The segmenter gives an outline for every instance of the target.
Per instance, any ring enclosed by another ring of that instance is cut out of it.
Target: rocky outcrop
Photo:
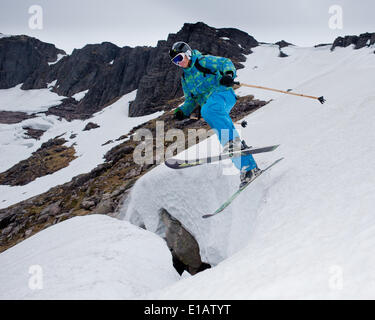
[[[314,48],[317,48],[327,46],[331,46],[332,48],[332,43],[321,43],[323,44],[314,45]]]
[[[192,24],[186,23],[178,33],[169,35],[167,39],[159,41],[156,47],[125,47],[121,48],[109,42],[104,42],[100,44],[90,44],[80,49],[75,49],[71,55],[66,55],[56,63],[50,63],[56,61],[59,54],[64,56],[65,52],[56,48],[52,45],[27,36],[14,36],[0,38],[0,88],[9,88],[23,82],[22,89],[46,88],[48,84],[54,82],[52,90],[60,95],[67,96],[60,105],[51,107],[47,113],[70,119],[87,119],[94,113],[113,103],[125,94],[137,89],[137,94],[129,109],[129,116],[140,116],[149,114],[162,109],[164,104],[183,95],[180,82],[181,71],[169,61],[168,50],[175,41],[184,41],[205,54],[211,54],[230,58],[238,69],[243,67],[241,63],[245,61],[245,55],[252,53],[251,49],[259,44],[256,40],[245,32],[232,28],[213,28],[201,22]],[[365,33],[358,36],[338,37],[332,45],[331,50],[338,46],[345,47],[353,43],[356,49],[373,45],[375,41],[375,33]],[[280,57],[288,56],[281,49],[292,44],[282,40],[275,43],[280,49]],[[78,101],[71,97],[80,92],[88,90],[82,100]]]
[[[202,119],[184,123],[176,121],[168,111],[176,107],[182,99],[174,99],[159,107],[166,111],[162,116],[134,128],[128,133],[116,140],[126,140],[109,151],[105,156],[106,162],[98,166],[87,174],[80,174],[67,183],[57,186],[42,194],[21,202],[5,209],[0,210],[0,224],[2,231],[0,235],[0,252],[43,229],[49,226],[74,216],[96,213],[113,215],[120,203],[125,203],[133,185],[141,176],[153,168],[155,164],[140,166],[133,162],[133,149],[139,144],[132,139],[124,139],[135,133],[137,129],[142,128],[147,129],[154,133],[155,140],[155,127],[156,121],[164,121],[166,130],[179,127],[185,132],[186,140],[188,129],[210,128]],[[266,102],[253,99],[253,95],[239,98],[231,113],[232,117],[236,121],[263,106]],[[167,142],[164,147],[168,148],[172,142]],[[54,142],[50,142],[52,148]],[[188,146],[187,140],[184,145]],[[49,143],[43,146],[48,147]]]
[[[166,209],[161,209],[159,214],[165,229],[165,239],[172,254],[174,265],[177,271],[181,274],[185,270],[186,270],[193,275],[210,267],[210,265],[202,262],[200,254],[199,244],[191,233],[176,219],[169,214]]]
[[[47,71],[49,66],[48,63],[56,60],[59,53],[60,54],[66,54],[63,50],[58,49],[52,44],[46,43],[34,38],[23,35],[18,36],[4,37],[0,39],[0,89],[5,89],[10,88],[18,84],[23,83],[22,89],[37,88],[45,87],[42,74]]]
[[[279,52],[279,53],[278,57],[283,58],[287,57],[289,56],[280,49]]]
[[[279,46],[279,49],[281,49],[288,46],[294,46],[293,44],[288,42],[284,40],[282,40],[277,42],[274,44]]]
[[[12,87],[23,82],[22,89],[34,89],[47,88],[48,84],[55,82],[52,90],[60,95],[70,97],[63,100],[62,104],[50,108],[47,114],[57,115],[68,120],[89,118],[92,114],[110,105],[125,94],[137,89],[140,80],[146,73],[151,51],[155,49],[150,47],[138,47],[134,48],[126,47],[120,48],[113,44],[108,42],[87,45],[81,49],[75,49],[71,55],[66,55],[64,51],[57,49],[52,45],[27,36],[0,38],[0,88],[3,89]],[[82,100],[77,101],[71,97],[75,94],[86,90],[89,90]],[[57,60],[58,54],[65,55],[62,59],[55,63],[51,63]]]
[[[344,36],[346,37],[340,37],[336,38],[332,45],[331,50],[332,51],[337,47],[347,47],[351,45],[354,45],[354,49],[360,49],[367,46],[368,47],[374,44],[375,44],[375,33],[363,33],[358,36],[354,35]]]
[[[58,94],[69,98],[63,100],[61,104],[50,108],[47,113],[70,119],[87,119],[94,113],[99,111],[114,102],[125,94],[137,89],[137,96],[130,106],[129,116],[140,116],[150,114],[160,110],[163,104],[172,99],[183,96],[180,80],[181,71],[170,62],[168,52],[172,44],[176,41],[185,41],[203,53],[227,57],[231,59],[237,68],[243,68],[241,62],[245,62],[245,55],[250,54],[252,48],[258,45],[257,41],[245,32],[231,28],[223,28],[217,29],[200,22],[193,24],[185,24],[178,33],[169,35],[166,41],[159,41],[156,48],[150,47],[120,48],[113,44],[108,42],[87,45],[81,49],[75,49],[71,55],[66,55],[56,63],[48,64],[57,60],[57,54],[66,54],[61,50],[57,49],[53,46],[27,36],[20,36],[0,39],[0,61],[5,67],[0,74],[0,88],[8,88],[23,82],[22,89],[29,89],[46,88],[48,84],[54,83],[52,90]],[[72,96],[87,89],[88,91],[81,101],[76,101]],[[17,69],[19,65],[24,67]]]
[[[46,130],[37,129],[30,127],[24,126],[26,127],[21,127],[26,131],[25,134],[26,136],[31,139],[39,140],[42,135],[43,135]]]
[[[183,28],[176,34],[170,34],[166,41],[159,41],[156,48],[150,53],[150,59],[147,70],[147,74],[143,76],[139,84],[136,99],[131,103],[129,111],[129,116],[139,116],[152,113],[159,110],[159,106],[171,99],[177,98],[183,95],[180,80],[182,71],[180,70],[170,62],[168,52],[173,43],[177,41],[186,41],[192,48],[197,49],[204,54],[209,54],[231,58],[238,70],[244,66],[240,63],[246,60],[245,55],[250,54],[252,48],[258,45],[258,42],[252,37],[246,33],[236,29],[228,28],[215,29],[201,22],[193,24],[184,24]]]
[[[92,122],[90,122],[84,127],[83,131],[87,131],[101,127],[97,124]]]
[[[0,111],[0,123],[7,124],[13,124],[21,122],[27,119],[33,118],[36,116],[32,115],[28,115],[27,113],[21,112],[4,111]]]
[[[53,91],[61,95],[72,97],[71,96],[81,91],[89,90],[81,101],[72,100],[62,105],[50,108],[49,113],[72,119],[85,119],[89,117],[94,113],[113,103],[125,94],[129,93],[137,88],[141,79],[146,73],[146,69],[148,64],[150,53],[154,48],[148,47],[140,47],[132,48],[128,47],[120,48],[108,42],[101,43],[103,44],[87,45],[81,49],[75,49],[70,56],[65,57],[55,64],[51,66],[51,69],[45,81],[49,83],[57,79]]]
[[[74,147],[67,147],[62,145],[67,142],[65,139],[54,138],[45,143],[27,159],[21,161],[6,171],[0,174],[0,184],[5,185],[16,186],[25,185],[39,177],[51,174],[69,165],[70,162],[75,159],[75,151]]]
[[[275,45],[278,45],[279,49],[279,53],[278,57],[283,58],[288,57],[288,56],[283,50],[282,52],[282,48],[284,48],[290,46],[294,46],[293,44],[288,42],[284,40],[282,40],[277,42],[276,41]]]

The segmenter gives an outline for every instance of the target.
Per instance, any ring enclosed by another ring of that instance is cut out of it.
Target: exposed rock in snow
[[[97,124],[93,122],[88,122],[86,126],[84,127],[83,131],[88,131],[93,129],[100,128],[100,125]]]
[[[184,265],[181,269],[181,273],[185,268],[189,271],[189,273],[193,275],[200,271],[210,266],[206,264],[203,264],[200,255],[199,250],[199,246],[197,242],[191,234],[182,226],[180,222],[171,216],[165,209],[161,209],[160,213],[161,219],[165,229],[164,236],[166,240],[168,246],[171,251],[174,258]]]

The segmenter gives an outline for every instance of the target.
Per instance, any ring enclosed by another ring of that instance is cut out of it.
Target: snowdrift
[[[375,58],[373,47],[356,50],[351,47],[337,48],[332,53],[329,46],[310,48],[287,47],[282,49],[289,57],[279,58],[279,46],[262,45],[253,49],[254,53],[247,57],[246,68],[238,72],[241,82],[277,88],[326,98],[326,104],[322,105],[315,100],[244,88],[237,89],[237,95],[255,94],[256,98],[273,101],[246,118],[249,126],[240,133],[249,145],[260,146],[282,144],[275,152],[254,156],[259,166],[263,167],[279,157],[286,157],[283,161],[259,178],[224,211],[215,217],[205,220],[200,217],[217,209],[239,185],[239,175],[230,168],[226,162],[177,171],[160,165],[138,180],[121,212],[122,221],[98,216],[74,218],[49,228],[0,254],[0,298],[89,298],[220,299],[287,299],[374,298],[375,242],[375,176],[373,143],[375,136],[373,125],[375,121]],[[202,260],[215,266],[197,275],[180,280],[172,266],[171,255],[162,239],[163,233],[159,212],[162,207],[178,219],[199,242]],[[30,265],[42,265],[44,277],[44,290],[31,291],[28,286]],[[218,142],[213,137],[199,144],[199,155],[204,156],[208,142],[219,152]],[[188,156],[196,157],[196,147],[187,150]],[[37,179],[33,188],[39,188],[45,180]],[[22,193],[11,193],[18,202]],[[120,118],[116,113],[111,115],[113,122]],[[148,231],[141,230],[129,223],[145,227]],[[67,128],[67,134],[77,131]],[[2,188],[0,194],[10,191]]]
[[[141,117],[128,117],[129,102],[135,98],[137,91],[133,91],[101,111],[94,114],[92,118],[84,121],[76,120],[69,122],[54,116],[47,116],[43,115],[14,124],[0,124],[0,151],[7,156],[0,158],[0,173],[5,171],[20,161],[27,158],[45,142],[58,136],[67,140],[66,147],[75,146],[77,159],[73,160],[67,167],[58,171],[53,174],[41,177],[24,186],[0,186],[0,208],[5,208],[11,205],[47,191],[53,187],[68,182],[74,177],[80,174],[89,172],[104,161],[103,157],[105,153],[123,141],[114,141],[119,137],[129,132],[132,128],[149,120],[159,116],[161,112]],[[25,127],[46,130],[40,140],[25,139]],[[83,131],[88,122],[93,122],[101,126],[95,130]],[[49,90],[41,89],[39,90],[26,90],[24,96],[30,91]],[[1,91],[13,91],[15,88],[0,90]],[[0,91],[0,104],[3,97]],[[106,144],[111,139],[112,143]]]
[[[121,221],[102,215],[93,215],[82,217],[76,217],[65,221],[46,229],[4,252],[0,254],[0,299],[134,299],[151,291],[160,289],[176,281],[180,278],[173,266],[170,253],[164,241],[152,233],[136,227],[125,221]]]
[[[234,191],[239,182],[239,176],[225,175],[222,167],[213,164],[176,172],[161,165],[141,178],[133,189],[131,200],[123,217],[134,223],[143,224],[151,231],[161,233],[158,208],[165,208],[187,228],[198,240],[203,260],[217,266],[185,280],[180,281],[152,297],[166,299],[178,299],[341,298],[373,298],[375,293],[373,278],[375,263],[373,252],[375,245],[375,217],[373,213],[375,202],[374,138],[375,108],[375,56],[371,47],[358,50],[338,48],[331,53],[329,46],[314,48],[283,47],[288,57],[279,59],[277,46],[264,45],[254,48],[254,53],[248,56],[245,69],[238,72],[241,82],[255,84],[318,96],[324,95],[328,102],[322,105],[315,100],[243,88],[236,91],[240,95],[252,93],[262,99],[273,98],[272,102],[247,117],[248,127],[242,130],[242,136],[249,145],[260,146],[281,143],[280,147],[273,153],[254,156],[260,168],[283,155],[284,160],[255,182],[233,202],[231,206],[216,217],[203,220],[200,215],[214,210]]]

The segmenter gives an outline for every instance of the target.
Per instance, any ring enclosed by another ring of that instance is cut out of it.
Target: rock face
[[[94,113],[113,103],[122,96],[138,88],[136,99],[130,106],[129,115],[134,116],[146,115],[160,110],[161,106],[169,100],[183,96],[180,80],[181,71],[170,62],[168,52],[174,41],[185,41],[203,53],[222,56],[232,59],[237,68],[242,68],[241,62],[245,61],[245,55],[251,53],[251,48],[257,46],[258,42],[248,34],[237,29],[227,28],[215,29],[201,22],[193,24],[185,24],[177,34],[169,34],[167,41],[159,41],[156,48],[152,47],[126,47],[120,48],[113,44],[108,42],[87,45],[81,49],[75,49],[71,55],[67,55],[55,63],[47,64],[56,61],[58,54],[65,54],[63,50],[56,49],[53,45],[44,43],[36,39],[25,36],[19,36],[0,39],[0,65],[4,66],[0,72],[0,88],[9,88],[23,82],[22,89],[32,89],[47,88],[47,85],[55,81],[52,91],[69,98],[63,100],[62,104],[50,108],[47,113],[63,117],[69,120],[76,119],[87,119]],[[82,100],[78,101],[72,98],[74,94],[89,90]]]
[[[146,74],[146,70],[150,54],[153,48],[149,47],[140,47],[132,48],[128,47],[120,48],[107,42],[101,44],[87,45],[81,49],[75,49],[70,56],[65,57],[55,64],[51,66],[50,71],[45,81],[47,83],[58,80],[52,90],[60,95],[71,96],[81,91],[89,90],[83,99],[78,102],[73,99],[62,105],[50,108],[50,113],[72,119],[86,119],[96,112],[111,104],[125,94],[129,93],[138,87],[140,79]]]
[[[161,209],[160,216],[165,226],[165,237],[168,247],[172,254],[175,267],[177,271],[181,274],[183,270],[187,270],[192,275],[211,267],[209,265],[201,261],[199,246],[193,235],[184,228],[182,224],[168,213],[165,209]]]
[[[343,37],[337,37],[332,45],[331,50],[332,51],[337,47],[346,47],[350,45],[355,45],[354,49],[358,49],[375,44],[375,33],[366,33],[362,34],[358,35],[360,36],[352,35],[347,36]]]
[[[245,61],[245,55],[250,54],[252,48],[259,44],[254,38],[242,31],[231,28],[213,28],[201,22],[192,24],[186,23],[178,33],[169,35],[167,39],[159,41],[156,47],[125,47],[121,48],[109,42],[104,42],[100,44],[90,44],[80,49],[76,49],[69,55],[52,45],[24,35],[0,38],[0,89],[9,88],[23,82],[22,89],[30,89],[47,88],[48,84],[55,82],[52,90],[60,95],[68,96],[60,105],[50,108],[47,113],[63,117],[69,120],[76,119],[87,119],[94,113],[99,111],[114,102],[125,94],[137,89],[136,99],[130,104],[129,116],[142,116],[161,110],[163,105],[168,101],[183,96],[180,81],[181,71],[169,61],[168,50],[175,41],[184,41],[205,54],[217,55],[230,58],[238,69],[243,67],[241,63]],[[375,33],[365,33],[358,36],[338,37],[332,45],[331,50],[338,46],[344,47],[354,44],[356,49],[375,44]],[[283,40],[276,43],[280,49],[280,57],[287,56],[281,49],[292,44]],[[71,96],[88,89],[82,100],[78,101]],[[56,63],[58,55],[66,55]]]
[[[31,88],[30,83],[31,82],[33,88],[40,88],[45,86],[40,75],[48,69],[48,62],[52,62],[56,60],[58,54],[66,54],[63,50],[58,49],[52,44],[42,42],[37,39],[23,35],[0,38],[0,89],[5,89],[10,88],[20,83],[24,83],[21,89],[26,89]]]
[[[36,151],[27,159],[21,161],[6,171],[0,174],[0,184],[14,186],[25,185],[39,177],[51,174],[67,166],[71,161],[75,159],[75,152],[74,147],[68,147],[62,145],[68,141],[64,139],[55,138],[43,143],[41,147]]]
[[[129,111],[129,116],[139,116],[152,113],[161,110],[157,108],[168,100],[183,96],[180,80],[182,72],[170,62],[168,51],[175,41],[183,41],[188,43],[193,49],[197,49],[204,54],[209,54],[231,58],[237,68],[242,68],[241,62],[246,60],[244,55],[251,54],[251,48],[258,46],[258,42],[252,37],[246,33],[236,29],[228,28],[216,29],[208,26],[201,22],[193,24],[184,24],[183,28],[176,34],[169,34],[167,41],[159,41],[156,48],[151,53],[146,75],[142,77],[138,87],[137,95],[135,100],[131,105]]]
[[[89,118],[92,114],[111,104],[125,94],[137,89],[140,79],[146,74],[146,70],[149,60],[150,53],[155,48],[147,47],[138,47],[134,48],[126,47],[120,48],[109,42],[98,44],[87,45],[81,49],[76,49],[68,57],[63,50],[57,49],[52,45],[27,36],[17,36],[13,37],[0,38],[0,89],[7,89],[23,82],[22,89],[34,89],[47,88],[48,84],[56,80],[52,90],[60,95],[71,97],[75,94],[83,91],[90,90],[80,102],[72,98],[65,99],[61,105],[49,109],[48,113],[63,117],[69,120]],[[66,55],[56,63],[48,64],[57,60],[58,54]]]
[[[7,124],[12,124],[21,122],[27,119],[29,119],[34,117],[36,116],[30,115],[26,114],[28,113],[20,112],[4,111],[0,111],[0,123]]]

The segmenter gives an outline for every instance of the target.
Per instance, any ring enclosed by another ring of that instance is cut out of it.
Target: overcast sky
[[[217,28],[224,27],[231,27],[240,29],[255,37],[260,42],[275,42],[282,39],[300,46],[311,46],[321,43],[331,43],[338,35],[358,34],[368,32],[375,32],[375,0],[369,0],[277,0],[136,0],[0,0],[0,32],[6,34],[26,34],[54,44],[69,53],[75,48],[80,48],[89,43],[112,42],[119,46],[156,45],[158,40],[165,40],[169,33],[177,33],[185,22],[192,23],[200,21]],[[29,25],[30,19],[36,15],[28,12],[31,5],[38,5],[43,10],[42,29],[31,29]],[[334,26],[340,26],[337,19],[339,11],[329,12],[329,8],[334,5],[339,5],[342,10],[342,28],[336,29],[329,28],[329,22],[334,20]]]

